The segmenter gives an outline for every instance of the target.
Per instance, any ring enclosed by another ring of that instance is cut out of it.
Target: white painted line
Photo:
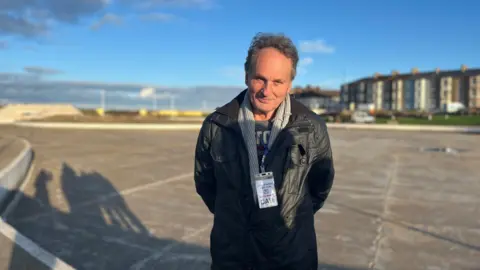
[[[170,183],[178,181],[188,177],[192,177],[194,173],[187,173],[185,174],[178,175],[169,178],[160,180],[150,183],[123,190],[119,192],[112,192],[108,194],[100,196],[98,198],[88,201],[83,202],[76,205],[74,205],[70,208],[70,212],[87,206],[92,205],[105,200],[123,195],[127,195],[139,191],[153,187]],[[16,223],[21,223],[31,221],[39,218],[45,216],[50,215],[50,212],[46,213],[43,213],[35,215],[22,219],[16,221]]]
[[[384,124],[358,124],[336,123],[327,123],[327,128],[332,128],[355,129],[378,130],[384,130],[407,131],[422,131],[445,132],[459,132],[476,133],[480,133],[480,127],[476,126],[452,126],[430,125],[412,125],[400,124],[396,125]]]
[[[146,264],[151,261],[160,259],[162,257],[167,253],[173,248],[184,243],[183,243],[179,241],[172,240],[172,243],[169,244],[164,247],[159,251],[137,262],[130,267],[131,270],[136,270],[143,269]],[[187,234],[181,238],[181,241],[187,241],[193,238],[211,228],[212,224],[208,222],[208,224],[199,228],[199,229]],[[205,257],[200,255],[199,257]]]
[[[207,264],[211,263],[211,257],[210,255],[192,254],[177,254],[173,255],[173,254],[166,258],[162,258],[161,262],[170,262],[168,261],[177,262],[179,261],[185,263],[185,261],[189,261],[200,262]]]
[[[7,223],[0,219],[0,233],[9,239],[14,243],[22,248],[33,257],[40,261],[51,269],[56,270],[72,270],[76,268],[74,268],[52,254],[42,248],[28,238],[19,233],[18,231]]]
[[[3,177],[18,164],[31,149],[30,144],[25,140],[21,138],[17,138],[17,139],[22,140],[25,146],[21,153],[8,165],[1,170],[0,173],[0,179]]]
[[[107,195],[105,196],[111,197],[115,197],[121,195],[126,195],[142,190],[150,188],[156,186],[170,183],[178,181],[188,177],[192,177],[194,173],[184,173],[186,174],[182,174],[178,175],[165,179],[160,180],[150,183],[127,189],[123,190],[119,192],[114,192]],[[89,202],[84,202],[87,203]]]
[[[199,130],[202,124],[163,124],[123,123],[84,123],[40,122],[15,122],[14,125],[27,127],[50,128],[79,129],[90,129],[113,130]],[[451,126],[429,125],[412,125],[400,124],[396,125],[384,124],[362,124],[340,123],[327,123],[328,128],[358,129],[375,130],[415,131],[451,132],[480,133],[480,127],[472,126]]]
[[[135,123],[131,124],[127,123],[66,123],[44,122],[40,123],[34,122],[16,122],[15,125],[28,127],[49,128],[79,129],[89,129],[112,130],[199,130],[201,127],[201,123],[197,124],[149,124]]]

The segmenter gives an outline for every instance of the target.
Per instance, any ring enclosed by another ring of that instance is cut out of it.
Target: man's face
[[[277,50],[273,48],[264,48],[257,53],[257,60],[249,74],[246,74],[246,83],[248,87],[248,91],[253,108],[253,109],[265,114],[275,111],[289,93],[292,83],[291,75],[292,69],[292,61]]]

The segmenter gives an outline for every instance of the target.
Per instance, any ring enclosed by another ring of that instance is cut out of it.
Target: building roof
[[[333,89],[324,90],[317,87],[318,88],[303,88],[299,89],[299,88],[292,89],[292,90],[291,94],[296,96],[297,97],[310,97],[314,96],[319,97],[335,97],[340,96],[340,91],[338,90],[331,90]]]
[[[480,75],[480,68],[475,68],[473,69],[467,69],[463,72],[461,69],[455,70],[443,70],[445,71],[440,70],[437,72],[436,70],[423,72],[409,73],[400,73],[393,75],[394,74],[384,75],[380,74],[376,77],[373,76],[361,78],[357,80],[345,84],[354,84],[362,82],[375,81],[379,81],[397,79],[412,79],[429,77],[434,76],[444,77],[453,76],[458,76],[462,75],[471,76]]]

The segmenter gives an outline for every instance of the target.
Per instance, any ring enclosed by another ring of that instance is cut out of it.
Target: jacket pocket
[[[295,166],[305,166],[308,162],[307,155],[307,151],[304,145],[302,144],[295,144],[297,145],[292,145],[290,148],[289,153],[291,161]]]
[[[241,170],[241,166],[239,166],[239,157],[237,148],[232,146],[228,147],[227,146],[222,148],[218,148],[211,152],[213,163],[213,168],[214,174],[216,181],[217,190],[239,190],[241,186],[241,181],[238,181],[238,177],[242,175]]]
[[[230,149],[226,149],[226,150],[220,152],[216,152],[212,153],[212,159],[215,161],[213,162],[222,163],[227,163],[235,161],[237,157],[237,154],[235,150]]]
[[[284,177],[284,184],[287,188],[287,192],[290,194],[301,194],[304,181],[304,177],[308,167],[308,162],[307,153],[305,148],[303,144],[294,144],[289,147],[287,154]]]

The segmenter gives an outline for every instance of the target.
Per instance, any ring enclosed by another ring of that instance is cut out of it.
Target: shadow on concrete
[[[53,185],[48,185],[53,179],[52,173],[41,169],[34,180],[35,191],[33,195],[20,194],[22,198],[8,218],[9,223],[25,236],[53,255],[44,257],[44,264],[17,245],[12,245],[9,267],[5,268],[10,270],[25,269],[49,269],[57,264],[55,256],[77,269],[162,269],[166,270],[181,269],[210,269],[210,261],[209,248],[181,242],[171,239],[159,238],[151,233],[138,217],[131,211],[121,195],[107,178],[96,172],[87,173],[81,172],[77,174],[68,164],[63,164],[61,176],[61,190],[52,190]],[[364,270],[359,268],[352,268],[320,263],[317,269],[332,270]],[[64,197],[64,201],[57,198],[57,205],[53,206],[51,200],[53,196]],[[51,266],[46,268],[45,263]]]
[[[77,173],[67,164],[63,164],[61,176],[61,190],[52,190],[53,185],[48,185],[52,180],[52,173],[42,169],[33,181],[35,188],[34,196],[23,195],[16,208],[8,218],[9,223],[21,233],[55,256],[78,269],[209,269],[208,248],[157,237],[151,233],[129,208],[121,195],[108,180],[98,173]],[[10,270],[17,269],[41,269],[39,261],[37,265],[25,265],[25,252],[20,246],[13,246],[10,262]],[[51,257],[47,263],[55,266],[55,258]],[[55,208],[52,204],[51,199],[57,196]]]
[[[384,221],[404,228],[410,231],[412,231],[435,238],[436,239],[448,242],[462,247],[471,250],[476,251],[480,251],[480,246],[467,243],[433,232],[423,229],[415,227],[395,220],[386,218],[380,215],[363,210],[341,203],[335,202],[332,198],[329,202],[330,204],[335,205],[366,216]]]

